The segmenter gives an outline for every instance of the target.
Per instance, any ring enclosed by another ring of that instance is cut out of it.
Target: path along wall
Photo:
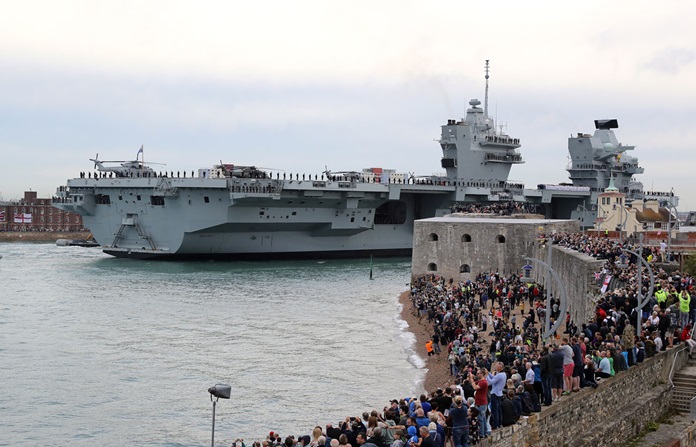
[[[657,420],[669,410],[671,403],[671,389],[669,383],[669,373],[678,348],[661,353],[637,366],[632,367],[627,371],[618,373],[615,377],[601,381],[598,389],[584,389],[579,393],[564,397],[560,401],[513,426],[496,430],[493,434],[491,445],[498,447],[536,447],[625,446],[630,438],[640,433],[649,423]],[[681,369],[687,361],[686,354],[678,355],[675,370]]]

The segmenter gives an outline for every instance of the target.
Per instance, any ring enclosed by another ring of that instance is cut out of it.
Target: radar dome
[[[605,143],[604,146],[603,145],[605,151],[612,151],[614,148],[612,144],[610,143]]]

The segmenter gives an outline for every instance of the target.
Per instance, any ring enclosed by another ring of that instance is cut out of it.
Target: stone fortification
[[[639,434],[649,423],[657,420],[669,411],[671,390],[668,377],[677,349],[660,353],[640,365],[634,366],[612,378],[603,380],[598,389],[584,389],[581,393],[566,397],[540,413],[536,413],[513,426],[494,431],[491,445],[498,447],[548,447],[565,446],[574,447],[598,445],[608,447],[625,446],[630,438]],[[678,355],[675,370],[679,369],[686,363],[686,355]]]
[[[540,235],[555,232],[575,232],[579,230],[579,222],[572,220],[551,220],[534,218],[508,217],[460,217],[453,215],[442,217],[419,220],[415,222],[412,262],[412,273],[414,277],[433,273],[458,280],[468,280],[480,272],[498,272],[502,274],[521,273],[522,267],[526,262],[524,256],[534,256]]]
[[[595,272],[600,272],[606,260],[600,260],[583,254],[571,249],[554,245],[552,249],[551,262],[552,267],[559,276],[565,287],[568,300],[568,310],[571,316],[571,320],[579,326],[593,318],[595,309],[595,298],[599,292],[599,288],[595,279]],[[540,248],[535,257],[545,262],[547,261],[547,250]],[[543,284],[545,272],[540,269],[536,269],[536,274]],[[553,283],[552,291],[558,288]],[[558,296],[555,292],[553,296]]]

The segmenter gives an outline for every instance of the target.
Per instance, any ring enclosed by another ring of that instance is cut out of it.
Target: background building
[[[26,191],[22,200],[0,202],[0,231],[57,231],[61,232],[84,231],[81,215],[71,212],[67,212],[53,207],[53,198],[37,198],[36,191]]]
[[[671,231],[674,238],[679,228],[679,220],[677,215],[670,216],[671,211],[667,208],[660,207],[657,200],[633,200],[630,204],[626,204],[626,195],[611,184],[604,192],[599,194],[597,206],[598,210],[595,228],[599,233],[606,230],[611,232],[616,231],[621,232],[620,237],[658,232],[663,237],[667,237],[667,231]]]

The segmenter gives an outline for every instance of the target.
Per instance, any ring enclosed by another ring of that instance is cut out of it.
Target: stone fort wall
[[[579,230],[579,222],[572,220],[553,220],[492,217],[467,218],[446,216],[415,221],[412,262],[412,276],[419,276],[432,273],[462,281],[471,279],[481,272],[498,272],[505,275],[513,273],[521,274],[525,256],[534,256],[538,244],[537,237],[540,233],[565,232],[575,232]]]
[[[624,446],[628,444],[628,440],[642,431],[648,423],[655,421],[668,412],[671,404],[671,388],[668,382],[669,373],[678,350],[673,349],[658,354],[654,357],[612,378],[603,380],[597,389],[583,389],[580,393],[565,397],[560,401],[510,427],[505,427],[493,433],[491,445],[502,447],[537,447]],[[678,356],[675,370],[681,369],[688,358],[683,354]]]
[[[605,261],[596,259],[578,252],[571,249],[553,245],[551,266],[559,276],[565,287],[568,300],[568,308],[573,322],[579,327],[593,318],[595,307],[595,298],[599,292],[599,287],[596,282],[594,274],[602,269]],[[546,262],[547,251],[540,249],[537,253],[536,258]],[[537,268],[537,274],[543,278],[544,272]],[[553,290],[557,289],[554,283]],[[555,292],[553,296],[558,296]]]
[[[640,433],[648,423],[655,421],[671,409],[670,369],[680,370],[687,361],[686,355],[678,355],[679,348],[658,354],[645,362],[602,382],[597,389],[585,389],[580,393],[569,396],[513,426],[494,431],[491,445],[505,447],[608,446],[625,446],[630,438]],[[460,281],[467,279],[479,272],[496,271],[506,274],[520,272],[524,255],[546,261],[548,250],[537,241],[539,223],[504,223],[492,218],[490,222],[469,222],[441,218],[415,222],[412,276],[434,273]],[[578,325],[591,319],[594,314],[594,298],[599,288],[593,274],[602,268],[604,262],[563,247],[552,246],[551,265],[565,285],[571,317]],[[573,223],[558,222],[555,231],[573,231]],[[684,445],[695,445],[696,435],[690,431]],[[541,282],[545,275],[543,268],[536,268],[534,273]],[[467,265],[471,272],[462,272],[462,265]]]

